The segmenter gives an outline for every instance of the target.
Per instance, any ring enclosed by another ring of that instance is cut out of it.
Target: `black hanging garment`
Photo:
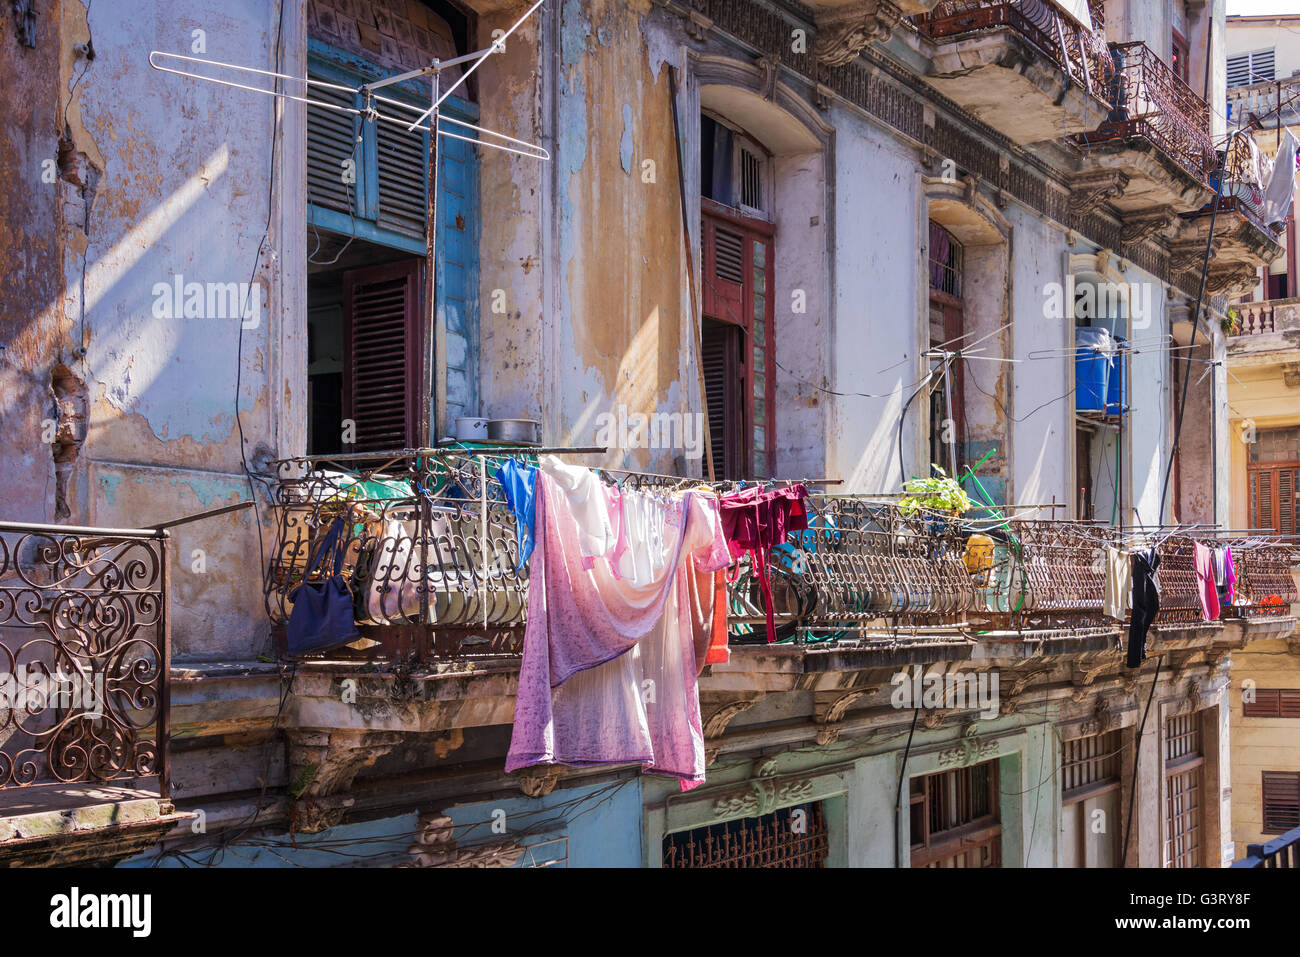
[[[1160,559],[1158,552],[1154,548],[1146,552],[1135,551],[1132,555],[1132,607],[1126,665],[1130,668],[1140,668],[1145,657],[1147,634],[1158,613],[1160,593],[1157,572]]]

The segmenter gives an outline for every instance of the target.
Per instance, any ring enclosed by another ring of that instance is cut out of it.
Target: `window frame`
[[[999,782],[1000,768],[998,758],[976,764],[914,776],[909,780],[909,823],[910,865],[914,868],[924,868],[950,860],[963,852],[973,850],[976,845],[996,842],[993,856],[997,867],[1001,867],[1001,843],[1002,831]],[[941,781],[946,788],[949,779],[957,787],[957,776],[971,773],[977,767],[988,767],[986,800],[989,812],[955,826],[938,831],[931,831],[931,781]],[[921,840],[912,831],[910,821],[919,805],[922,827]],[[913,789],[916,782],[920,783],[919,793]]]
[[[719,225],[742,236],[742,285],[739,317],[727,309],[710,308],[726,298],[706,287],[702,315],[715,322],[738,326],[742,329],[744,357],[739,449],[739,459],[744,467],[729,477],[737,479],[767,478],[775,474],[776,392],[774,281],[775,228],[772,223],[742,215],[734,208],[701,196],[702,254],[702,273],[705,283],[709,283],[716,254],[716,230]],[[765,475],[756,475],[755,366],[754,323],[755,319],[755,302],[753,249],[756,242],[765,244],[764,281],[763,393]]]
[[[1300,826],[1300,771],[1283,771],[1261,770],[1261,800],[1260,805],[1262,834],[1283,834]],[[1269,805],[1268,797],[1270,775],[1277,779],[1290,778],[1290,788],[1294,790],[1296,798],[1292,819],[1284,822],[1270,821],[1268,809]]]
[[[416,255],[427,255],[427,227],[423,236],[417,238],[379,223],[379,148],[375,121],[355,116],[353,129],[363,138],[356,153],[358,161],[352,215],[314,204],[308,194],[306,205],[306,222],[308,226],[327,230],[345,237],[354,237]],[[384,74],[384,70],[369,61],[317,39],[308,37],[307,74],[327,81],[354,87]],[[384,88],[383,95],[423,108],[427,106],[428,94],[413,80]],[[479,105],[452,94],[441,106],[443,111],[460,120],[478,123]],[[423,187],[427,206],[428,170],[431,157],[429,132],[422,132],[421,137],[423,160]],[[353,96],[352,108],[360,108],[360,96]]]

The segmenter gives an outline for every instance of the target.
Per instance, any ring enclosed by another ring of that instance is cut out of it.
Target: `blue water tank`
[[[1075,375],[1076,383],[1076,411],[1102,412],[1106,409],[1113,342],[1108,331],[1103,328],[1080,327],[1076,329]]]
[[[1127,374],[1125,356],[1126,339],[1116,335],[1113,340],[1115,350],[1112,360],[1107,391],[1106,414],[1111,415],[1124,415],[1127,411]]]

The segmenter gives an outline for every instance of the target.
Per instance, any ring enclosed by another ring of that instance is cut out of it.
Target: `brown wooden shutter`
[[[1278,531],[1282,534],[1288,535],[1296,533],[1296,482],[1297,470],[1290,468],[1277,469]]]
[[[1300,826],[1300,772],[1262,771],[1263,831],[1269,833],[1282,833]]]
[[[1243,702],[1243,716],[1252,717],[1276,717],[1280,715],[1280,692],[1275,690],[1256,690],[1255,695],[1255,700],[1251,702]]]
[[[743,471],[742,447],[743,419],[741,412],[744,379],[742,357],[743,332],[739,327],[706,320],[703,330],[702,360],[715,474],[718,478],[741,478],[739,471]]]
[[[421,352],[423,311],[423,260],[414,258],[384,265],[348,271],[344,275],[344,417],[355,422],[355,443],[345,451],[383,451],[418,447],[422,373]]]
[[[1300,718],[1300,690],[1292,689],[1285,689],[1278,692],[1279,696],[1279,716],[1285,718]]]
[[[711,218],[705,217],[703,235],[704,284],[703,297],[703,312],[724,322],[744,324],[744,283],[746,272],[744,260],[744,236],[740,231],[730,229]]]

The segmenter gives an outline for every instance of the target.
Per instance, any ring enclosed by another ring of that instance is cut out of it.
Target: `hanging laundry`
[[[1194,568],[1197,581],[1197,590],[1201,605],[1204,621],[1216,621],[1221,613],[1216,583],[1213,556],[1210,549],[1199,542],[1194,542]]]
[[[507,459],[495,475],[501,485],[507,504],[515,518],[519,551],[516,572],[522,571],[529,559],[534,548],[535,486],[536,467],[526,464],[522,464],[513,459]]]
[[[721,519],[734,560],[748,553],[758,577],[767,619],[767,636],[769,644],[776,640],[774,612],[767,566],[769,550],[784,543],[788,532],[806,530],[808,526],[806,499],[807,491],[803,484],[796,483],[783,488],[767,489],[755,487],[721,496]]]
[[[1104,582],[1102,614],[1123,621],[1132,607],[1132,557],[1129,552],[1108,545],[1104,550]]]
[[[1214,572],[1216,589],[1218,593],[1221,610],[1225,610],[1235,603],[1235,591],[1236,577],[1232,554],[1230,545],[1213,549]]]
[[[1159,552],[1153,548],[1148,551],[1132,553],[1132,607],[1126,663],[1128,668],[1140,668],[1145,658],[1146,641],[1149,630],[1159,612],[1160,602],[1160,588],[1158,578]]]
[[[609,496],[594,474],[544,458],[535,480],[536,546],[532,560],[528,611],[513,733],[505,770],[509,772],[540,763],[560,763],[575,766],[639,763],[648,771],[699,782],[704,776],[703,730],[699,710],[696,655],[690,591],[693,572],[710,575],[731,561],[715,500],[700,494],[666,495],[637,490]],[[611,559],[621,542],[618,571]],[[611,501],[621,513],[620,519],[609,514]]]

